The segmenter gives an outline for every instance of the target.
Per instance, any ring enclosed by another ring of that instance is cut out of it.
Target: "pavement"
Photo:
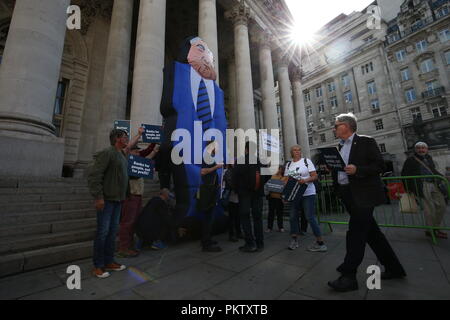
[[[327,286],[327,281],[336,279],[339,275],[334,269],[344,260],[346,226],[333,226],[333,232],[325,233],[325,240],[329,249],[328,253],[310,253],[305,250],[313,241],[312,234],[302,238],[300,248],[295,251],[288,251],[289,234],[274,232],[266,235],[265,250],[257,253],[240,253],[237,248],[243,243],[229,243],[226,235],[215,236],[224,251],[220,253],[203,253],[198,242],[185,243],[172,246],[162,251],[143,251],[139,257],[130,259],[116,259],[129,267],[126,271],[114,273],[110,278],[100,280],[91,276],[92,260],[84,260],[0,279],[0,299],[41,300],[233,300],[407,300],[411,299],[426,300],[450,300],[450,240],[439,240],[438,245],[433,245],[423,232],[418,230],[384,229],[387,236],[409,275],[406,279],[385,281],[381,281],[381,290],[367,290],[366,281],[370,275],[366,273],[367,267],[377,263],[376,257],[368,247],[365,258],[358,275],[360,290],[348,293],[336,293]],[[69,276],[66,272],[68,265],[78,265],[81,269],[81,290],[68,290],[66,283]]]

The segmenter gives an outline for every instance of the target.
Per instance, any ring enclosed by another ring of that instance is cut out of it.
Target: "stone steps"
[[[43,249],[26,251],[14,254],[0,255],[0,278],[3,277],[33,270],[50,266],[88,258],[92,257],[93,249],[93,241],[85,241],[70,244],[54,246]]]
[[[25,236],[18,236],[3,238],[0,244],[0,255],[10,254],[46,248],[53,246],[57,246],[86,241],[94,239],[95,232],[95,228],[90,228],[85,230],[79,230],[45,234],[41,234]]]
[[[87,218],[94,218],[96,214],[94,209],[92,205],[91,208],[70,210],[60,211],[62,210],[50,211],[39,211],[19,213],[1,214],[0,217],[0,225],[3,227],[10,226],[14,226],[21,227],[32,224],[36,224],[50,222],[64,221],[77,220]]]
[[[39,234],[49,234],[70,231],[91,229],[96,227],[96,218],[92,218],[78,219],[59,221],[51,221],[44,223],[28,224],[9,227],[4,226],[0,228],[0,242],[5,238],[17,236],[27,236]]]
[[[5,215],[17,213],[27,213],[49,211],[65,211],[76,210],[89,209],[93,208],[94,204],[93,199],[85,200],[73,200],[75,201],[70,200],[59,202],[38,202],[26,203],[14,202],[1,205],[0,216]]]

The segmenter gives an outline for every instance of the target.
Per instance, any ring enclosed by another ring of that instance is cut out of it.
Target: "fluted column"
[[[133,13],[133,1],[129,0],[115,0],[112,14],[107,51],[106,55],[104,81],[103,80],[101,123],[99,127],[97,143],[98,143],[97,149],[102,149],[108,142],[109,133],[113,126],[114,120],[121,120],[125,119],[128,88],[131,37]]]
[[[216,0],[199,0],[199,35],[208,45],[208,46],[214,55],[215,61],[215,68],[217,76],[216,82],[219,83],[219,62],[218,47],[217,24],[217,17]]]
[[[226,17],[232,20],[234,24],[235,50],[236,72],[236,85],[237,107],[239,119],[238,124],[239,128],[246,129],[256,129],[252,79],[250,49],[248,24],[251,14],[249,8],[245,6],[244,2],[242,2],[230,11],[226,13]]]
[[[162,117],[160,113],[160,105],[163,87],[163,76],[165,41],[166,18],[166,0],[140,0],[140,6],[135,61],[133,80],[133,86],[131,110],[132,131],[137,131],[138,127],[143,123],[158,125],[162,123]]]
[[[301,85],[301,72],[300,68],[295,68],[291,74],[292,83],[294,95],[295,108],[296,112],[296,124],[298,141],[302,148],[304,156],[310,158],[311,156],[308,134],[308,126],[306,118],[305,107]]]
[[[237,103],[236,92],[236,66],[234,58],[230,58],[228,61],[228,98],[229,96],[228,102],[229,120],[228,127],[234,129],[238,128],[238,112],[236,104]]]
[[[286,159],[290,159],[290,149],[292,146],[297,144],[295,124],[295,118],[292,97],[291,85],[289,77],[289,73],[288,69],[289,61],[283,57],[278,59],[278,78],[280,86],[281,109],[283,124],[283,129],[284,143],[285,155]]]
[[[264,119],[264,128],[269,130],[274,129],[279,129],[278,124],[278,116],[277,111],[275,89],[272,58],[272,44],[273,38],[269,33],[264,33],[259,40],[259,55],[260,73],[261,81],[262,103],[262,108]]]
[[[2,156],[0,162],[0,175],[58,176],[61,172],[64,150],[63,142],[54,136],[54,129],[52,121],[66,30],[67,8],[71,0],[17,0],[15,6],[0,70],[0,147],[2,151]]]

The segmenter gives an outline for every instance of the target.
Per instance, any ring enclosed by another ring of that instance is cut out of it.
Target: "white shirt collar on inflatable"
[[[191,67],[191,87],[192,97],[194,104],[195,110],[197,110],[198,95],[198,91],[201,80],[203,79],[205,83],[207,89],[208,95],[210,102],[212,115],[214,118],[215,106],[215,94],[214,81],[212,80],[208,80],[201,77],[196,70]]]

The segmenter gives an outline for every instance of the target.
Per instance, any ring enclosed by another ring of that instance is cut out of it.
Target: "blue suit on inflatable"
[[[220,131],[225,141],[227,126],[224,103],[224,94],[215,81],[203,78],[188,62],[188,56],[191,46],[191,41],[194,37],[185,40],[180,49],[179,57],[169,66],[164,71],[164,85],[161,106],[161,113],[164,119],[164,134],[165,140],[162,145],[161,150],[164,159],[169,160],[165,165],[170,166],[170,170],[174,180],[175,191],[177,203],[176,215],[182,226],[191,227],[193,222],[204,218],[203,213],[196,211],[196,194],[202,182],[201,174],[202,164],[195,164],[194,139],[202,142],[202,156],[207,143],[202,140],[205,129],[216,129]],[[190,133],[191,159],[184,159],[183,163],[179,165],[173,164],[170,157],[173,148],[181,142],[171,141],[172,134],[178,129],[185,129]],[[215,209],[215,219],[219,224],[219,229],[226,228],[226,219],[220,206]],[[199,121],[202,125],[202,136],[194,135],[194,121]],[[210,106],[210,112],[205,120],[200,112],[205,104]],[[219,184],[222,177],[222,169],[216,171]],[[225,146],[224,142],[223,147],[223,153],[225,158]],[[202,104],[202,99],[209,101]],[[189,221],[191,223],[183,223]]]

